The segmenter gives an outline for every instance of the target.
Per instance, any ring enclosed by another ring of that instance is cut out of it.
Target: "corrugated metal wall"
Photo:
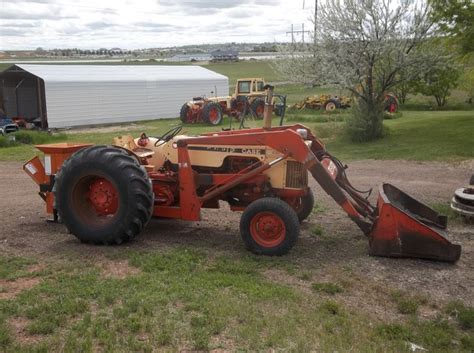
[[[102,82],[51,82],[45,81],[46,101],[47,106],[48,126],[54,128],[122,122],[179,117],[180,107],[194,96],[203,95],[211,96],[216,87],[218,95],[228,95],[228,80],[219,78],[215,79],[204,79],[194,78],[187,81],[164,81],[150,80],[146,81]]]

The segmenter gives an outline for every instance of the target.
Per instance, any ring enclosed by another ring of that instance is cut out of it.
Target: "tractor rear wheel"
[[[60,218],[70,232],[83,242],[95,244],[118,244],[132,239],[141,232],[152,216],[154,198],[149,178],[136,159],[120,148],[109,146],[92,146],[78,151],[65,161],[56,178],[55,189],[55,197]]]
[[[333,111],[339,108],[340,106],[339,102],[337,100],[331,99],[325,103],[325,107],[324,105],[326,111]]]
[[[181,107],[180,112],[180,120],[184,123],[192,123],[193,121],[192,117],[193,115],[192,109],[186,103]]]
[[[209,102],[204,106],[202,114],[204,122],[205,122],[212,125],[218,125],[222,122],[223,118],[223,115],[222,110],[219,104],[211,102]]]
[[[385,97],[384,108],[385,106],[385,111],[391,113],[396,113],[398,110],[398,102],[395,96],[391,94],[387,94]]]
[[[261,98],[256,98],[251,104],[251,108],[255,115],[258,119],[263,119],[264,115],[264,113],[265,101]]]
[[[241,235],[247,249],[256,254],[275,256],[283,255],[289,252],[296,242],[299,235],[299,223],[298,218],[294,210],[285,202],[277,198],[266,197],[257,200],[251,203],[245,210],[242,215],[240,223],[240,229]]]

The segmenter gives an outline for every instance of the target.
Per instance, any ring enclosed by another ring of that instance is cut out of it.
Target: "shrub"
[[[27,131],[23,130],[13,133],[9,134],[6,136],[0,136],[0,148],[5,147],[10,147],[15,146],[21,144],[41,144],[50,143],[54,142],[67,140],[67,135],[63,133],[53,134],[48,132],[40,131]]]
[[[384,118],[384,105],[382,101],[374,101],[368,104],[365,100],[359,99],[353,106],[351,114],[346,121],[346,127],[348,135],[353,142],[364,142],[378,139],[384,136],[383,120]]]

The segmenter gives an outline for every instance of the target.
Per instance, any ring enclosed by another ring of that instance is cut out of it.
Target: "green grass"
[[[469,352],[474,346],[468,330],[446,320],[453,312],[446,310],[439,315],[445,315],[434,321],[418,319],[415,314],[409,321],[390,323],[382,321],[375,315],[347,307],[336,297],[324,301],[320,295],[342,293],[342,288],[332,282],[314,283],[314,293],[306,293],[295,287],[266,279],[262,273],[269,269],[285,270],[286,262],[249,255],[211,256],[203,252],[182,248],[175,248],[171,250],[133,251],[123,250],[112,257],[116,260],[125,260],[139,271],[124,278],[104,277],[100,265],[85,259],[80,253],[60,262],[50,263],[37,286],[25,290],[12,299],[0,300],[0,342],[5,352],[30,351],[121,351],[175,351],[179,349],[258,351],[276,350],[302,352],[313,350],[317,347],[319,351],[365,351],[408,352],[407,339],[434,352]],[[21,271],[35,260],[0,258],[3,264],[8,264],[9,271]],[[23,335],[35,337],[28,345],[19,341],[10,323],[16,319],[25,323]]]
[[[394,301],[397,307],[398,312],[402,314],[416,314],[420,306],[426,304],[428,301],[426,297],[419,295],[411,295],[402,291],[396,290],[391,293],[392,300]]]
[[[257,61],[242,61],[235,63],[210,63],[206,65],[200,65],[206,68],[219,73],[228,77],[230,86],[234,86],[238,78],[249,78],[253,77],[260,78],[264,78],[268,82],[273,82],[286,81],[273,67],[270,61],[259,60]]]
[[[461,328],[468,330],[474,330],[474,308],[465,306],[461,301],[455,301],[450,303],[446,306],[445,310],[450,316],[455,318],[458,322]]]
[[[461,224],[466,223],[467,220],[462,216],[454,211],[450,206],[450,202],[445,202],[441,203],[434,203],[429,206],[432,208],[440,214],[445,215],[448,217],[448,223],[452,223]]]
[[[389,131],[388,136],[382,139],[373,142],[356,144],[348,142],[344,137],[337,137],[327,143],[327,149],[333,154],[342,160],[357,159],[399,159],[425,161],[439,160],[444,161],[456,161],[474,158],[474,146],[472,142],[472,136],[474,129],[474,115],[471,111],[429,112],[411,112],[404,112],[401,118],[390,120],[384,122]],[[317,125],[313,125],[317,133]]]
[[[388,127],[388,136],[382,139],[367,143],[352,143],[344,137],[343,121],[329,122],[318,122],[322,114],[314,114],[314,122],[310,119],[311,115],[307,113],[306,119],[302,119],[304,124],[308,126],[320,137],[326,142],[327,149],[341,160],[380,159],[385,160],[401,159],[423,161],[456,161],[474,158],[474,147],[472,143],[472,131],[474,131],[474,114],[469,111],[455,111],[419,112],[404,112],[401,118],[387,120],[383,123]],[[117,132],[99,133],[93,130],[89,133],[54,134],[48,135],[44,133],[32,132],[27,135],[35,136],[32,143],[39,143],[63,141],[108,144],[112,143],[114,137],[123,134],[138,135],[143,129],[151,136],[159,135],[180,123],[177,119],[141,122],[137,123],[144,126],[123,126],[123,130]],[[21,145],[12,147],[0,148],[0,160],[15,160],[24,161],[36,153],[32,145]],[[194,134],[210,131],[219,131],[223,127],[229,127],[229,119],[225,118],[223,126],[213,127],[203,124],[186,125],[183,129],[183,133]],[[294,123],[298,121],[297,116],[289,115],[289,123]],[[259,126],[260,122],[250,121],[247,126]],[[340,121],[340,117],[349,112],[335,115]],[[274,119],[275,125],[279,119]]]
[[[26,269],[31,265],[35,264],[36,262],[30,259],[26,259],[17,257],[10,258],[0,257],[0,279],[9,280],[13,280],[27,275]]]
[[[334,283],[328,282],[322,282],[320,283],[313,283],[312,286],[313,290],[323,293],[333,295],[338,293],[342,293],[344,291],[343,288],[338,285]]]

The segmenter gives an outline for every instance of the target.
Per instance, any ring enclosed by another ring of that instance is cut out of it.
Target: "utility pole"
[[[318,0],[315,0],[315,4],[314,21],[314,37],[313,39],[316,45],[317,29],[317,24],[318,6]]]
[[[305,30],[304,25],[304,23],[302,23],[302,30],[294,30],[294,27],[292,23],[291,27],[291,31],[290,32],[286,32],[286,34],[291,34],[292,38],[292,42],[293,46],[295,43],[295,39],[294,35],[297,34],[297,35],[300,34],[302,35],[302,41],[304,44],[304,37],[305,33],[310,33],[310,32]]]

